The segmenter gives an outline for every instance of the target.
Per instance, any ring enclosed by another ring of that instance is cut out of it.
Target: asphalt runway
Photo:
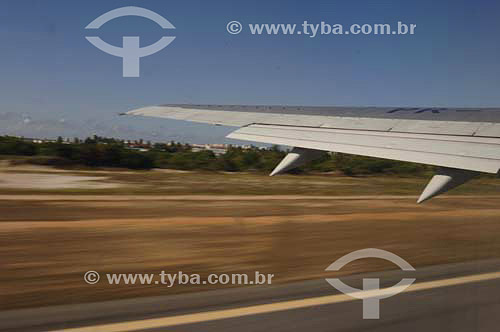
[[[496,331],[500,327],[500,260],[485,261],[433,266],[419,269],[413,272],[391,271],[344,277],[342,281],[355,288],[362,288],[363,278],[380,278],[380,291],[395,284],[403,278],[416,278],[415,283],[403,292],[386,299],[380,300],[380,319],[363,319],[362,301],[339,292],[322,279],[282,285],[244,287],[170,296],[143,298],[10,311],[0,313],[0,331],[70,331],[79,332],[102,331],[262,331],[485,331]]]

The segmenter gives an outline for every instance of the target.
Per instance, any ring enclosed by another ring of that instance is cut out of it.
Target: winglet
[[[419,204],[436,196],[446,192],[468,181],[479,174],[476,172],[466,170],[447,168],[441,168],[428,184],[419,198],[417,202]]]
[[[285,157],[276,167],[271,173],[270,176],[277,175],[302,165],[309,161],[310,161],[319,157],[323,151],[311,149],[300,148],[294,147],[291,152],[286,155]]]

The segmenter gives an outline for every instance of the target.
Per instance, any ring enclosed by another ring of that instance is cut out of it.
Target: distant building
[[[21,137],[22,140],[26,142],[37,143],[35,144],[50,143],[55,143],[58,141],[54,139],[49,139],[33,138],[29,138]]]
[[[221,155],[226,153],[228,149],[232,147],[247,150],[254,148],[256,148],[250,145],[216,144],[189,144],[193,152],[208,151],[212,151],[216,155]],[[145,142],[141,139],[142,140],[123,140],[121,141],[126,148],[133,150],[144,152],[150,151],[153,145],[150,141]],[[30,142],[38,144],[47,143],[57,143],[59,139],[32,138],[18,137],[27,142]],[[68,138],[62,138],[62,144],[70,144],[73,142]],[[179,144],[175,142],[169,142],[165,143],[168,146]],[[105,141],[99,141],[100,144],[109,144]],[[80,142],[77,138],[73,140],[78,140],[76,143]],[[95,134],[93,138],[97,137]]]
[[[211,151],[216,155],[220,155],[226,153],[229,148],[232,147],[240,148],[245,149],[250,149],[253,147],[249,145],[237,146],[238,145],[225,144],[191,144],[192,151],[194,152],[207,151]]]

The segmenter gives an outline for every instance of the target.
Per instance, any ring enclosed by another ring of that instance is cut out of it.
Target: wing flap
[[[500,139],[442,135],[418,134],[405,134],[389,132],[383,132],[360,130],[352,130],[265,125],[251,125],[239,129],[228,135],[229,138],[305,148],[346,153],[427,164],[452,168],[456,168],[489,173],[497,173],[500,168]]]
[[[461,135],[472,136],[478,130],[482,123],[475,123],[456,121],[439,121],[421,120],[417,121],[413,120],[401,120],[390,130],[396,132],[414,133],[431,134]]]
[[[388,131],[395,127],[401,120],[397,119],[385,119],[367,118],[345,117],[332,117],[326,119],[324,123],[320,126],[323,128],[333,128],[348,129],[369,130],[384,131]]]

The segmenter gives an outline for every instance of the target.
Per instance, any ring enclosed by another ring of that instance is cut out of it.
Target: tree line
[[[211,150],[194,151],[190,145],[173,142],[168,144],[162,143],[144,143],[140,140],[137,145],[147,147],[141,150],[132,148],[122,140],[96,136],[83,140],[75,139],[71,142],[66,142],[61,138],[54,142],[34,143],[17,137],[7,136],[0,136],[0,155],[15,156],[24,156],[24,158],[18,158],[18,162],[65,167],[79,166],[96,167],[115,167],[133,169],[142,169],[163,168],[183,170],[224,171],[232,172],[247,171],[270,172],[287,153],[276,146],[266,148],[250,147],[252,148],[229,147],[224,154],[216,155]],[[429,166],[389,160],[356,156],[339,153],[329,153],[325,152],[317,159],[293,171],[293,173],[316,172],[339,172],[350,176],[376,174],[422,175],[430,170]]]

